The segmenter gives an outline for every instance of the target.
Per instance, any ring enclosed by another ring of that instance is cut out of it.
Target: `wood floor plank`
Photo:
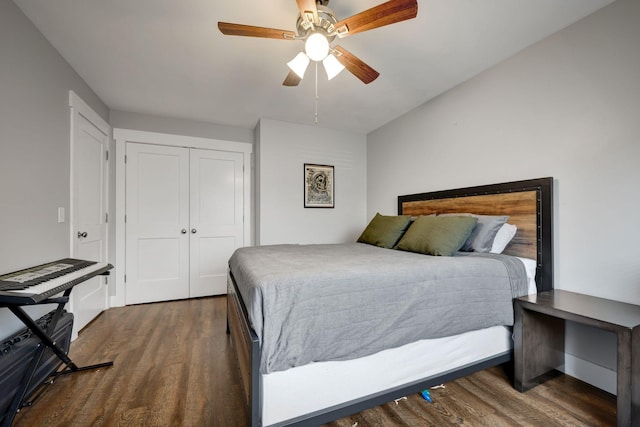
[[[140,426],[201,427],[242,427],[246,425],[242,386],[226,329],[226,297],[214,297],[114,308],[107,310],[82,331],[79,338],[71,344],[70,355],[76,364],[83,365],[113,360],[114,367],[59,377],[33,406],[22,410],[16,417],[13,427],[136,427]],[[363,427],[478,426],[600,426],[615,425],[615,398],[604,392],[567,376],[561,375],[525,393],[516,392],[501,367],[495,367],[446,384],[445,388],[432,390],[433,403],[429,403],[417,394],[329,423],[325,427]]]

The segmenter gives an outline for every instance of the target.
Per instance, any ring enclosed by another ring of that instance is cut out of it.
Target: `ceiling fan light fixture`
[[[307,39],[305,43],[305,50],[308,57],[312,60],[316,61],[320,61],[327,57],[329,50],[329,43],[327,39],[323,34],[317,32],[310,35]]]
[[[302,79],[310,61],[308,56],[303,52],[299,52],[292,60],[287,63],[287,66]]]
[[[418,11],[418,0],[389,0],[344,19],[338,20],[334,12],[328,6],[330,0],[296,0],[299,12],[297,16],[295,31],[284,30],[272,28],[223,22],[218,22],[218,28],[224,35],[241,36],[303,41],[305,45],[304,51],[287,64],[291,70],[283,82],[284,86],[297,86],[301,81],[310,61],[316,62],[316,98],[317,96],[317,62],[323,61],[329,79],[338,74],[342,68],[336,65],[333,57],[352,74],[365,84],[369,84],[379,77],[379,73],[353,54],[339,46],[330,47],[336,37],[345,37],[415,18]],[[324,61],[328,54],[332,57]]]
[[[345,68],[343,64],[341,64],[338,60],[333,54],[330,54],[322,61],[329,80],[333,79],[336,76]]]

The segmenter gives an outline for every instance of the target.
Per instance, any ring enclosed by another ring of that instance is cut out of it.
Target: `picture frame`
[[[335,193],[334,166],[304,163],[304,208],[334,208],[335,204]]]

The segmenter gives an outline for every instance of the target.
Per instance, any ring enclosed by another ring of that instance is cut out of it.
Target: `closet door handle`
[[[194,228],[192,228],[191,231],[192,234],[194,234],[198,231]]]
[[[186,234],[187,232],[187,230],[186,229],[182,229],[181,232],[181,234]]]

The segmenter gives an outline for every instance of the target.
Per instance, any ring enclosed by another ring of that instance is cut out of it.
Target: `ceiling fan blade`
[[[284,86],[298,86],[302,79],[295,72],[291,71],[290,71],[283,83]]]
[[[417,0],[391,0],[340,21],[335,24],[336,32],[339,37],[344,37],[365,31],[391,24],[414,18],[417,16],[417,11],[418,7]]]
[[[334,49],[336,52],[335,56],[342,65],[355,76],[360,79],[363,83],[368,84],[375,80],[379,76],[378,72],[358,58],[340,46],[335,46]]]
[[[318,21],[318,15],[317,8],[315,0],[296,0],[301,16],[308,22],[316,24]]]
[[[218,27],[221,32],[226,35],[244,36],[255,37],[269,38],[291,40],[295,40],[296,34],[292,31],[246,25],[222,22],[218,22]]]

